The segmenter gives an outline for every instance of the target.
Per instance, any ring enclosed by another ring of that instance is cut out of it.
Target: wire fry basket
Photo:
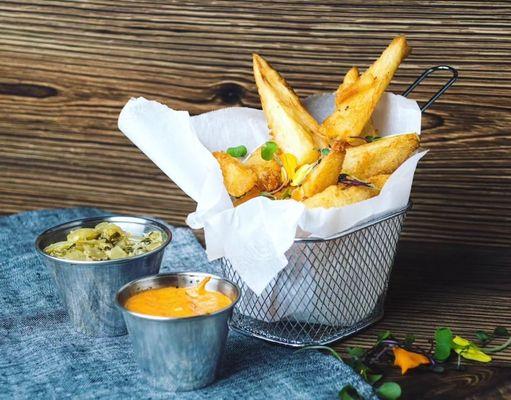
[[[296,240],[286,254],[289,263],[270,283],[260,296],[255,295],[246,285],[227,260],[222,258],[222,267],[225,277],[238,284],[243,294],[233,314],[231,326],[234,330],[273,342],[294,346],[330,343],[363,329],[382,317],[384,299],[400,233],[408,207],[356,228],[341,235],[327,240],[309,239]]]
[[[362,224],[329,239],[297,239],[286,253],[288,264],[268,285],[260,296],[256,295],[244,282],[226,258],[221,259],[222,271],[225,277],[234,282],[241,288],[242,296],[234,310],[230,325],[235,331],[272,342],[297,347],[315,344],[328,344],[357,332],[382,318],[384,302],[398,242],[406,214],[411,207],[411,202],[405,207]],[[457,70],[448,66],[436,66],[425,71],[402,95],[407,96],[428,76],[437,70],[449,70],[452,74],[450,80],[427,102],[420,108],[423,112],[457,80]]]

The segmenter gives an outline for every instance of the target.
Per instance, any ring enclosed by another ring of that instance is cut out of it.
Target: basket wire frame
[[[326,240],[297,240],[287,253],[289,263],[270,283],[259,297],[251,291],[226,259],[221,259],[224,276],[239,285],[242,291],[242,297],[233,314],[231,326],[234,330],[272,342],[298,347],[315,344],[327,344],[352,334],[370,325],[382,317],[384,301],[397,244],[408,207],[357,228],[341,236]]]
[[[241,287],[242,296],[234,311],[230,324],[231,328],[242,333],[268,341],[295,347],[327,344],[346,337],[367,327],[382,318],[384,302],[398,241],[406,214],[411,206],[411,202],[406,207],[327,239],[297,239],[286,253],[288,264],[268,285],[260,296],[255,295],[242,280],[227,259],[221,258],[221,265],[224,276]],[[441,65],[426,69],[409,87],[402,95],[406,97],[429,76],[438,71],[448,71],[453,76],[421,107],[421,111],[427,110],[458,78],[458,71],[451,66]]]

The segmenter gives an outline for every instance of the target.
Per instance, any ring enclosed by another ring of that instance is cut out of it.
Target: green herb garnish
[[[246,156],[248,151],[247,152],[247,148],[243,145],[239,145],[239,146],[227,148],[226,153],[232,156],[232,157],[241,158]]]
[[[402,389],[398,383],[388,381],[376,386],[384,377],[379,372],[382,363],[399,366],[404,374],[408,370],[420,367],[433,373],[442,373],[447,369],[463,370],[467,367],[461,365],[462,358],[482,362],[488,362],[492,360],[489,355],[503,350],[511,346],[511,335],[507,328],[498,326],[490,333],[483,331],[476,331],[476,337],[486,342],[499,338],[507,338],[504,343],[492,348],[485,347],[479,348],[472,342],[459,336],[455,336],[450,328],[445,327],[437,328],[435,332],[434,347],[426,351],[413,344],[415,336],[411,334],[406,335],[405,340],[400,340],[388,330],[379,334],[375,344],[370,348],[366,349],[358,347],[347,348],[348,357],[343,357],[335,350],[327,346],[308,346],[299,351],[314,349],[328,351],[337,359],[346,363],[368,383],[373,386],[374,391],[380,398],[388,400],[398,400],[402,394]],[[353,386],[347,385],[340,390],[339,395],[340,400],[356,400],[362,398]],[[455,363],[443,364],[446,360],[451,360]],[[456,357],[450,357],[454,352]],[[417,360],[418,356],[423,360]]]
[[[271,160],[278,149],[278,147],[276,143],[272,141],[267,141],[261,148],[261,156],[264,160],[269,161]]]
[[[435,345],[434,358],[439,361],[444,361],[448,359],[451,353],[452,347],[453,335],[452,331],[448,328],[438,328],[435,333]]]
[[[386,400],[396,400],[400,398],[402,393],[402,391],[400,385],[395,382],[386,382],[376,389],[376,391],[379,396]]]

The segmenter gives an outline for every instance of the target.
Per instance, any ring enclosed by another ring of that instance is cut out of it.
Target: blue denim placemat
[[[376,399],[370,387],[359,378],[349,367],[330,356],[314,351],[296,353],[292,350],[234,333],[230,333],[219,378],[213,385],[198,391],[172,394],[153,390],[142,381],[133,358],[128,336],[108,338],[85,337],[73,331],[49,273],[36,254],[33,247],[36,236],[48,227],[74,219],[105,214],[101,210],[80,208],[29,212],[0,218],[0,398],[17,399],[63,398],[84,399],[106,398],[197,399],[337,399],[339,389],[348,384],[352,385],[368,399]],[[164,258],[162,271],[182,271],[199,270],[218,273],[215,263],[209,263],[202,248],[188,228],[173,228],[173,241]]]

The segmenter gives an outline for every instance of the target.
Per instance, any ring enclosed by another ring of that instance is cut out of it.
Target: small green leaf
[[[261,156],[264,160],[269,161],[271,160],[278,149],[278,147],[276,143],[271,141],[267,141],[261,148]]]
[[[354,358],[358,358],[362,357],[365,353],[365,350],[359,347],[355,347],[351,348],[348,348],[347,351],[350,356]]]
[[[362,398],[360,396],[354,387],[350,385],[347,385],[339,392],[339,396],[340,400],[358,400]]]
[[[452,344],[453,336],[452,331],[448,328],[438,328],[435,333],[435,347],[434,358],[439,361],[445,361],[450,356],[452,348]]]
[[[383,376],[384,375],[378,374],[368,374],[367,378],[367,382],[372,385],[380,380]]]
[[[307,350],[325,350],[329,352],[340,361],[343,361],[342,358],[337,351],[336,351],[332,348],[327,346],[315,345],[311,345],[313,346],[309,346],[303,347],[303,348],[296,351],[296,353]]]
[[[392,335],[389,329],[378,334],[377,341],[379,344],[382,341],[387,339],[391,337]]]
[[[478,330],[480,331],[476,331],[475,334],[476,338],[482,343],[488,342],[491,338],[485,331]]]
[[[248,152],[246,147],[243,145],[239,145],[241,146],[232,147],[228,148],[226,152],[228,154],[234,157],[238,158],[245,157],[247,153]]]
[[[499,326],[494,329],[494,335],[496,336],[505,337],[509,337],[510,335],[509,331],[504,327],[500,326]]]
[[[331,149],[329,148],[325,148],[321,149],[321,154],[324,156],[328,155],[331,151]]]
[[[387,383],[383,383],[380,387],[378,387],[376,391],[383,399],[388,400],[396,400],[400,398],[402,393],[400,385],[394,382],[385,382]]]

